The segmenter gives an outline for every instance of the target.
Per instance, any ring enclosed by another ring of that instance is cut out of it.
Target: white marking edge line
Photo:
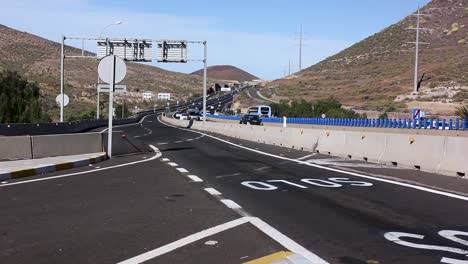
[[[0,185],[0,188],[3,187],[28,183],[43,181],[61,178],[64,178],[78,175],[90,173],[100,171],[117,168],[136,164],[146,162],[157,159],[158,158],[162,156],[162,154],[159,150],[159,149],[152,145],[148,145],[156,152],[154,156],[148,159],[141,160],[112,166],[103,168],[97,168],[92,170],[73,173],[55,176],[48,177],[44,178],[28,180]]]
[[[159,256],[191,243],[204,238],[235,227],[248,222],[251,220],[247,217],[243,217],[214,227],[212,227],[207,229],[178,240],[171,243],[150,251],[118,263],[119,264],[132,264],[141,263]]]
[[[318,256],[291,239],[263,221],[259,218],[255,217],[250,217],[250,223],[254,225],[264,233],[285,247],[292,252],[302,255],[305,258],[311,261],[315,264],[327,264],[327,262]]]
[[[195,175],[190,175],[186,176],[189,177],[192,181],[197,182],[203,182],[203,180],[197,176]]]
[[[260,154],[284,160],[290,161],[309,166],[340,173],[358,177],[387,183],[397,185],[422,191],[440,195],[461,200],[468,201],[468,197],[461,195],[443,191],[433,189],[425,187],[397,181],[381,178],[366,175],[347,171],[309,163],[295,159],[288,158],[265,152],[258,150],[253,149],[240,145],[218,138],[202,132],[186,129],[181,128],[168,125],[168,126],[187,131],[200,134],[231,145]],[[166,123],[159,119],[158,120],[162,123],[166,125]]]
[[[307,155],[296,159],[299,160],[303,160],[316,155],[316,153],[311,153],[313,154]]]
[[[222,195],[220,192],[213,188],[205,188],[204,190],[210,194],[215,196],[219,196]]]
[[[244,217],[213,227],[207,229],[178,240],[171,243],[147,252],[123,261],[117,264],[135,264],[144,262],[162,255],[199,240],[238,226],[249,222],[270,237],[291,251],[299,254],[317,264],[329,264],[327,262],[295,242],[257,217]]]
[[[122,127],[138,125],[142,124],[145,119],[150,116],[160,115],[159,114],[159,113],[157,114],[150,114],[143,117],[140,121],[141,122],[130,124],[121,125],[111,126],[114,128],[118,127]],[[106,128],[100,131],[98,132],[102,133],[108,130],[108,128]],[[114,132],[116,132],[115,130]]]

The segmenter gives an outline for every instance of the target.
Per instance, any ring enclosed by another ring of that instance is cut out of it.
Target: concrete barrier
[[[32,157],[31,142],[31,138],[28,136],[17,136],[13,137],[0,137],[0,160],[8,160],[27,159],[31,159]]]
[[[365,130],[359,131],[353,131],[311,128],[289,128],[240,125],[231,123],[211,122],[194,122],[193,129],[216,133],[252,141],[290,148],[301,149],[350,158],[390,164],[406,168],[411,168],[453,176],[464,176],[468,171],[468,156],[466,152],[468,148],[468,137],[460,136],[436,135],[420,135],[416,129],[415,134],[378,132]],[[188,122],[164,117],[165,122],[178,126],[186,127]]]
[[[69,155],[101,152],[103,151],[102,142],[102,134],[97,132],[95,133],[65,134],[59,135],[54,135],[32,136],[32,158],[38,158]]]

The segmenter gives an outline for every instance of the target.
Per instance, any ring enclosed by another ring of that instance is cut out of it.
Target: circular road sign
[[[126,64],[125,63],[121,58],[114,55],[111,55],[104,57],[100,62],[98,66],[98,72],[100,79],[104,81],[106,83],[111,83],[111,71],[113,70],[112,66],[115,58],[115,84],[116,84],[122,81],[125,77],[127,70]]]
[[[63,97],[62,97],[62,94],[58,94],[60,95],[57,95],[56,100],[56,102],[59,106],[62,105],[62,98],[63,98],[64,103],[63,105],[66,106],[69,104],[69,98],[65,93]]]

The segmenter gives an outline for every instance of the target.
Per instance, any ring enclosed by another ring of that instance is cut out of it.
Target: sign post
[[[113,108],[113,94],[115,90],[115,85],[123,80],[125,76],[127,71],[125,62],[122,59],[115,55],[110,55],[103,58],[99,64],[98,69],[99,77],[105,82],[109,84],[109,103],[108,126],[108,147],[107,154],[111,159],[112,155],[112,129],[114,109]]]

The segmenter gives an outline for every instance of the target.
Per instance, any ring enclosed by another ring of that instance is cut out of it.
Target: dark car
[[[261,117],[257,115],[245,115],[241,118],[240,123],[241,124],[259,125],[263,125],[263,123]]]

